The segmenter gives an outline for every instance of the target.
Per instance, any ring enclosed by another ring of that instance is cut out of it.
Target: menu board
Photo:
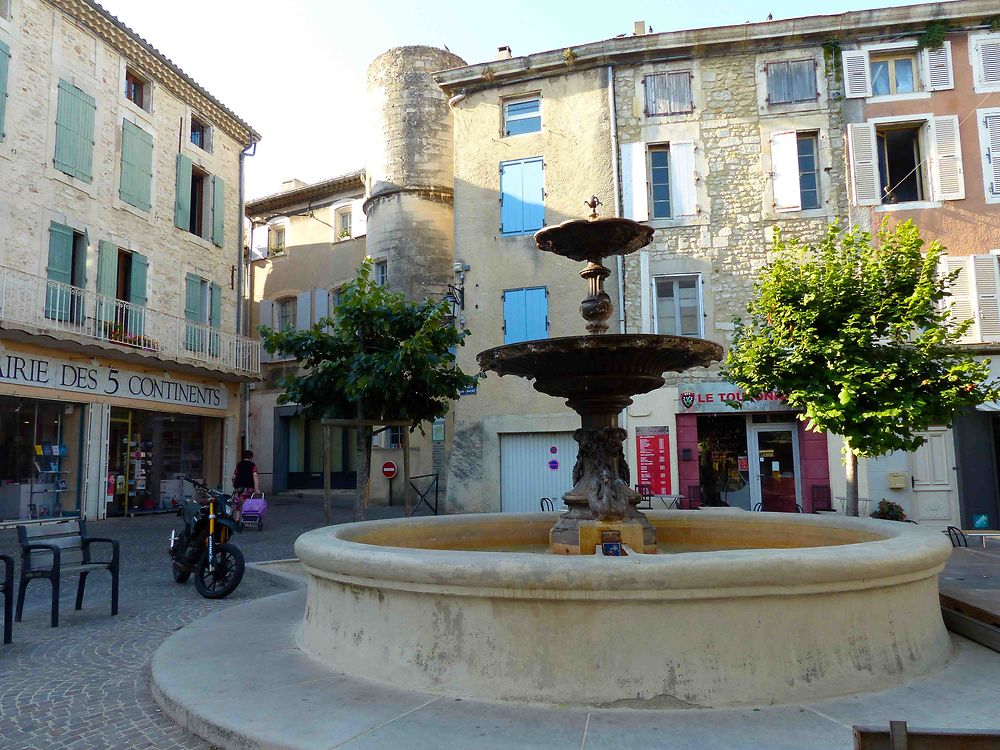
[[[669,456],[669,428],[665,426],[637,428],[636,445],[638,476],[638,484],[649,485],[654,495],[671,495],[670,463]]]

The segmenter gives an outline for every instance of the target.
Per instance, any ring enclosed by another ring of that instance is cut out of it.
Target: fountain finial
[[[591,208],[591,213],[588,218],[591,220],[595,220],[598,218],[597,207],[603,205],[602,203],[596,195],[593,195],[589,201],[584,201],[584,204],[590,208]]]

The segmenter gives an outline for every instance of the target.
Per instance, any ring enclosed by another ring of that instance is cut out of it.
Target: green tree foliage
[[[834,224],[815,247],[775,234],[774,260],[764,268],[756,283],[754,299],[748,304],[746,319],[738,320],[723,374],[750,394],[780,391],[813,430],[831,432],[845,437],[848,485],[848,513],[857,515],[856,460],[898,450],[913,450],[925,442],[918,433],[933,425],[949,424],[955,410],[998,398],[997,383],[989,381],[989,361],[978,361],[957,345],[972,321],[954,321],[945,302],[952,276],[942,278],[937,269],[944,249],[935,241],[925,249],[917,228],[909,221],[892,227],[884,222],[874,243],[870,234],[857,229],[843,232]]]
[[[306,330],[260,328],[264,347],[270,352],[297,358],[301,370],[278,381],[285,391],[278,397],[278,404],[298,404],[307,417],[370,420],[409,420],[414,426],[446,415],[451,401],[458,398],[460,391],[473,385],[477,378],[464,374],[457,365],[453,352],[469,332],[457,329],[447,317],[449,310],[447,303],[428,300],[418,303],[408,302],[404,296],[371,280],[372,261],[366,258],[354,280],[343,289],[332,316],[321,320]],[[359,430],[359,443],[364,447],[363,465],[370,463],[371,426]],[[356,504],[355,517],[363,516],[364,509]],[[368,484],[368,471],[358,471]]]

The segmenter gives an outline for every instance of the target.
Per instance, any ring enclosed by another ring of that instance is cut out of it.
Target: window
[[[818,153],[818,135],[814,133],[798,133],[796,138],[798,162],[800,201],[803,210],[820,208]]]
[[[45,301],[45,317],[53,320],[79,322],[85,321],[84,292],[86,285],[88,234],[54,222],[50,226],[49,249],[47,268],[47,279]]]
[[[337,235],[336,237],[337,241],[351,239],[352,235],[352,210],[349,206],[345,208],[338,209],[335,215],[335,222]]]
[[[285,229],[284,225],[273,225],[268,228],[268,248],[269,254],[275,255],[284,253],[286,248]]]
[[[278,330],[289,329],[294,329],[297,325],[297,300],[294,296],[276,301],[276,322]]]
[[[700,277],[696,275],[689,276],[657,277],[653,278],[655,303],[654,320],[656,333],[667,335],[690,336],[702,336],[702,318],[700,292]]]
[[[212,241],[216,245],[221,247],[224,243],[225,184],[221,177],[210,175],[198,167],[194,166],[192,160],[181,152],[176,158],[175,214],[174,219],[175,226]]]
[[[218,330],[221,324],[221,286],[193,274],[187,274],[185,282],[185,318],[189,321],[185,329],[185,348],[190,351],[205,353],[206,351],[213,356],[219,356],[219,337]]]
[[[141,109],[148,111],[150,110],[149,86],[146,80],[130,68],[127,67],[125,75],[125,97]]]
[[[767,103],[773,105],[814,101],[819,97],[816,85],[816,69],[815,61],[811,59],[802,60],[770,62],[766,65],[767,97]]]
[[[975,91],[982,93],[994,91],[1000,91],[1000,33],[987,33],[970,37],[970,43],[974,73],[974,81]]]
[[[94,124],[96,105],[94,98],[79,88],[63,80],[59,80],[58,89],[54,165],[59,171],[88,183],[92,181],[92,165],[94,142]]]
[[[207,152],[212,152],[212,127],[192,113],[190,120],[190,139],[191,143]]]
[[[544,227],[544,213],[543,160],[538,157],[529,159],[505,162],[500,164],[501,212],[500,232],[505,235],[519,235],[531,233]]]
[[[9,46],[0,40],[0,143],[5,139],[5,119],[6,101],[8,94],[9,62],[10,58]]]
[[[865,123],[852,123],[848,127],[852,198],[856,205],[890,205],[932,200],[959,200],[965,198],[965,184],[962,163],[958,116],[952,115],[935,117],[926,114],[906,121],[880,121]]]
[[[977,114],[980,125],[980,135],[982,147],[983,160],[984,185],[987,202],[993,203],[1000,202],[1000,108],[979,110]]]
[[[943,257],[942,262],[943,270],[948,273],[958,272],[949,289],[949,296],[944,302],[949,306],[953,320],[957,323],[972,319],[973,323],[963,338],[962,342],[996,342],[1000,341],[1000,269],[1000,257],[994,253],[962,257]]]
[[[504,122],[503,132],[505,136],[512,136],[541,131],[540,97],[536,95],[530,97],[505,101],[503,106]]]
[[[388,263],[384,259],[383,261],[379,261],[374,264],[374,275],[375,283],[379,286],[386,286],[388,283]]]
[[[670,201],[670,182],[669,147],[664,146],[650,147],[648,152],[649,164],[649,174],[651,218],[671,218]]]
[[[881,96],[912,93],[918,90],[919,84],[917,72],[916,56],[911,52],[904,52],[875,56],[871,56],[870,69],[872,96]]]
[[[400,426],[390,426],[387,432],[387,441],[389,449],[400,448],[403,446],[403,431],[407,428]]]
[[[128,120],[123,120],[120,171],[120,184],[119,195],[122,201],[145,211],[151,210],[151,196],[153,153],[153,136]]]
[[[504,320],[504,343],[508,344],[531,340],[548,338],[547,299],[548,295],[546,287],[505,290],[503,294]]]
[[[647,116],[667,115],[693,112],[693,104],[691,86],[692,73],[688,70],[649,75],[644,78],[645,90],[645,111]]]

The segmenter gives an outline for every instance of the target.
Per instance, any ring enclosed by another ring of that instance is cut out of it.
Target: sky
[[[247,161],[246,194],[249,199],[277,192],[285,179],[318,181],[361,168],[369,122],[365,110],[365,79],[368,62],[388,48],[416,44],[445,46],[471,64],[493,60],[498,46],[509,45],[515,56],[592,42],[631,32],[633,21],[644,20],[655,32],[762,21],[770,14],[776,19],[909,3],[897,0],[760,0],[708,0],[681,2],[595,2],[591,0],[507,0],[503,3],[436,0],[228,0],[99,0],[103,6],[174,62],[263,136],[255,155]]]

